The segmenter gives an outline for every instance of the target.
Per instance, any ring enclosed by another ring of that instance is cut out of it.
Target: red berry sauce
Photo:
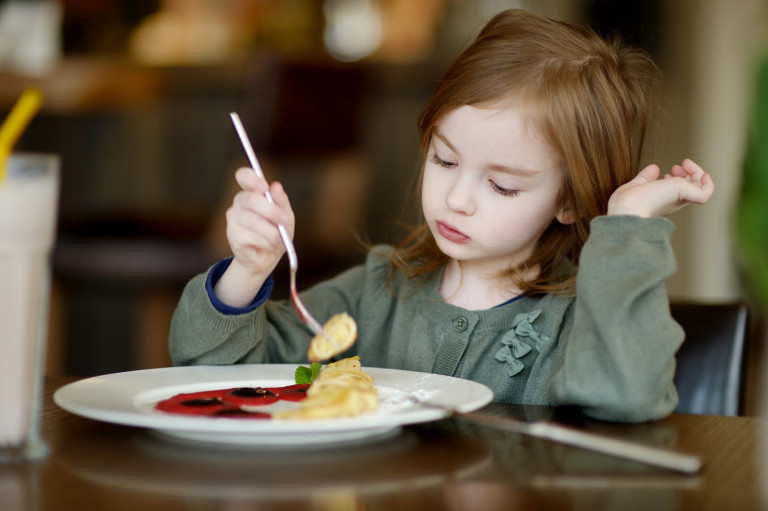
[[[264,419],[272,418],[269,413],[244,410],[241,406],[255,406],[272,404],[280,400],[298,402],[305,398],[309,384],[298,384],[281,387],[268,388],[256,387],[245,387],[177,394],[156,404],[155,409],[168,413],[190,415],[214,417]]]

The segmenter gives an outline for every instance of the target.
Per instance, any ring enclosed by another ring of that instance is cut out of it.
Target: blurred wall
[[[705,208],[689,207],[674,215],[673,219],[678,226],[674,244],[679,264],[678,274],[669,281],[670,294],[676,298],[716,301],[744,298],[734,258],[734,217],[745,151],[749,108],[753,92],[755,65],[766,48],[766,2],[762,0],[742,0],[737,3],[726,0],[680,0],[664,3],[667,21],[668,53],[664,64],[669,93],[668,123],[657,142],[665,164],[671,164],[687,156],[699,162],[714,177],[717,194]]]

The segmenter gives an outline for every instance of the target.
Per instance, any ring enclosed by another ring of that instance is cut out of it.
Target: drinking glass
[[[40,434],[39,423],[43,383],[50,295],[51,251],[54,242],[59,190],[59,159],[56,155],[13,153],[7,160],[4,178],[0,183],[0,387],[4,395],[0,423],[0,462],[12,462],[42,458],[47,454],[47,447]]]

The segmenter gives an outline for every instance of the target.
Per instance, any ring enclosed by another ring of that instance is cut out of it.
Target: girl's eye
[[[519,190],[505,188],[500,186],[493,181],[490,181],[491,186],[494,191],[499,194],[506,197],[515,197],[519,195]]]
[[[437,165],[441,166],[445,168],[452,168],[456,166],[456,164],[455,163],[444,160],[441,158],[435,153],[434,153],[431,158],[431,162]]]

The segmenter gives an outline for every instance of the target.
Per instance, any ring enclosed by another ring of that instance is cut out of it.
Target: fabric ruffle
[[[532,349],[536,349],[537,352],[541,352],[544,344],[550,341],[550,337],[540,333],[534,328],[532,324],[541,314],[542,310],[535,310],[528,313],[521,313],[517,315],[513,321],[511,330],[501,340],[503,347],[496,352],[495,359],[508,367],[508,376],[512,377],[520,373],[525,367],[523,363],[519,359],[530,353]],[[522,341],[521,337],[527,338],[531,344]]]

